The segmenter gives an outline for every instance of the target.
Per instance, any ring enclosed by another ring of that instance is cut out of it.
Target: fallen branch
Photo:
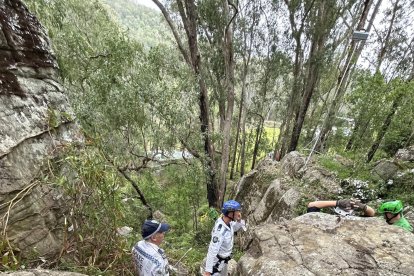
[[[126,169],[125,168],[121,168],[115,165],[113,161],[104,153],[102,152],[103,155],[106,160],[130,183],[138,194],[141,202],[148,210],[150,213],[148,217],[150,219],[151,219],[153,214],[153,210],[151,206],[148,203],[143,193],[140,189],[136,182],[126,173]],[[142,169],[146,167],[147,160],[146,162],[144,158],[143,165],[139,167]]]

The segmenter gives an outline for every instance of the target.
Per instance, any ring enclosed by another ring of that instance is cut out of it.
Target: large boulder
[[[281,161],[281,168],[283,172],[291,177],[296,177],[300,178],[301,176],[301,170],[305,165],[305,158],[298,152],[294,151],[289,153],[285,156],[283,158]]]
[[[305,168],[305,158],[297,152],[291,152],[284,157],[281,162],[276,162],[269,159],[264,159],[258,164],[257,168],[246,175],[239,181],[235,199],[243,204],[243,216],[246,220],[248,225],[248,229],[238,241],[238,247],[245,248],[249,245],[253,238],[253,233],[256,227],[263,224],[277,222],[282,218],[287,219],[295,218],[299,214],[303,214],[306,210],[305,206],[309,202],[318,199],[327,199],[336,198],[342,191],[339,182],[334,174],[320,167],[314,162],[309,162]]]
[[[397,163],[389,160],[380,160],[375,166],[371,172],[377,175],[382,179],[386,181],[386,180],[393,179],[397,173],[400,168]]]
[[[396,226],[388,225],[380,218],[339,217],[323,213],[309,213],[288,221],[284,220],[274,224],[261,225],[255,229],[252,242],[246,254],[239,260],[237,270],[233,275],[367,275],[414,275],[414,235]]]
[[[243,213],[249,224],[250,228],[263,223],[278,221],[281,216],[288,219],[295,217],[302,210],[298,210],[299,205],[305,201],[317,199],[327,199],[323,197],[331,195],[336,195],[342,192],[339,182],[334,174],[320,167],[314,162],[308,163],[305,169],[305,158],[297,152],[291,152],[284,157],[281,162],[276,162],[269,159],[265,159],[258,164],[257,168],[246,175],[238,182],[235,200],[243,203]]]
[[[74,115],[70,107],[64,90],[59,82],[57,63],[52,53],[49,41],[45,30],[38,21],[27,9],[21,1],[0,0],[0,142],[0,218],[0,229],[5,232],[1,239],[8,239],[13,248],[18,249],[26,256],[57,254],[61,248],[64,222],[62,196],[60,192],[51,186],[42,184],[39,173],[50,158],[58,154],[68,144],[82,140],[79,130],[74,121]]]
[[[395,155],[395,159],[398,160],[403,161],[414,162],[414,145],[407,148],[401,149],[399,149]]]

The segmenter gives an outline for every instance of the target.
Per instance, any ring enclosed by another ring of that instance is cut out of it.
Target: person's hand
[[[347,210],[347,211],[353,209],[353,207],[355,203],[353,200],[347,199],[343,199],[341,200],[337,200],[336,205],[336,207],[339,207],[340,209]]]
[[[236,211],[234,214],[234,220],[240,222],[241,220],[241,212],[240,211]]]
[[[203,276],[211,276],[211,273],[209,272],[204,272]]]
[[[360,201],[358,199],[353,205],[353,209],[357,210],[361,210],[365,212],[368,206]]]

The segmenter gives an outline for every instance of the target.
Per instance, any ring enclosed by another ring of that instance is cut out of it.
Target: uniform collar
[[[159,246],[153,243],[149,242],[145,240],[144,241],[146,245],[151,247],[155,249],[157,252],[159,248],[160,250]]]
[[[227,225],[224,221],[222,217],[221,217],[219,218],[221,223],[229,230],[231,230],[231,221],[229,225]]]

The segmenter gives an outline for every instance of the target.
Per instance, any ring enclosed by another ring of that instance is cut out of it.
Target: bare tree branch
[[[200,154],[189,146],[188,143],[187,143],[183,140],[185,139],[179,138],[179,140],[184,147],[195,157],[199,159],[201,158]]]
[[[148,219],[151,219],[153,214],[153,210],[151,206],[150,206],[143,193],[135,181],[128,175],[124,169],[117,166],[114,163],[102,150],[101,152],[106,160],[130,183],[138,194],[141,202],[148,210],[149,212]],[[146,164],[147,163],[143,162],[143,167],[145,163]]]
[[[94,56],[90,56],[89,58],[91,59],[104,58],[112,56],[112,54],[110,53],[100,53]]]
[[[230,1],[228,1],[228,5],[232,6],[235,11],[232,17],[228,23],[225,28],[225,35],[228,31],[228,29],[238,13],[238,10],[236,6]],[[226,39],[226,36],[225,37]]]
[[[152,0],[158,7],[160,9],[164,16],[170,28],[173,33],[175,39],[177,43],[179,49],[183,56],[183,57],[188,64],[191,65],[189,54],[182,44],[179,34],[169,14],[165,7],[157,0]]]

